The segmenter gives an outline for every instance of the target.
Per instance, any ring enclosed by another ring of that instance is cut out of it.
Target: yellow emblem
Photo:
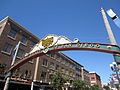
[[[44,40],[42,40],[42,46],[47,47],[49,47],[53,42],[53,37],[49,38],[48,38]]]

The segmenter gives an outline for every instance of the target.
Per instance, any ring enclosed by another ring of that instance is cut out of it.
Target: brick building
[[[40,39],[31,33],[22,26],[13,20],[9,17],[7,17],[0,21],[0,75],[4,75],[4,72],[7,71],[11,64],[12,60],[12,54],[16,45],[17,45],[20,40],[21,42],[17,55],[17,57],[15,63],[17,63],[20,59],[23,56],[27,53],[32,49],[34,45],[38,43]],[[51,74],[57,71],[63,72],[62,73],[63,75],[68,77],[70,80],[74,80],[77,79],[82,80],[83,76],[87,79],[83,79],[86,80],[88,80],[87,75],[86,77],[87,71],[84,70],[85,73],[82,74],[81,68],[84,67],[78,63],[70,58],[64,54],[60,52],[55,52],[53,53],[49,53],[45,55],[40,57],[39,59],[39,63],[36,80],[39,82],[49,83],[50,81]],[[19,68],[14,72],[13,76],[16,76],[22,78],[28,78],[32,80],[34,75],[35,66],[36,62],[36,60],[31,60]]]
[[[82,80],[86,82],[87,85],[90,85],[90,80],[89,75],[89,71],[88,71],[83,67],[82,66],[81,71]]]
[[[99,75],[95,72],[89,72],[89,75],[91,87],[93,85],[98,85],[99,87],[103,86],[101,84],[101,79]]]
[[[39,42],[39,38],[38,38],[31,33],[23,27],[11,19],[12,18],[7,17],[5,18],[4,19],[0,21],[0,63],[3,68],[0,70],[3,72],[0,72],[2,75],[7,69],[8,71],[8,67],[9,69],[11,64],[12,58],[12,56],[14,48],[15,48],[19,41],[21,41],[21,42],[17,56],[15,63],[18,61],[19,61],[20,58],[26,54],[24,53],[28,53],[34,45],[38,42]],[[20,76],[25,76],[25,74],[29,72],[29,73],[33,74],[33,72],[34,62],[27,62],[27,63],[23,65],[20,69],[18,69],[21,74]]]

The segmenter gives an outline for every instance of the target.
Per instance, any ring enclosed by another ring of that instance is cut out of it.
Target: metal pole
[[[11,65],[12,66],[14,64],[17,54],[21,41],[19,41],[14,50],[16,49],[15,54],[13,57],[13,59]]]
[[[119,84],[120,86],[120,80],[119,75],[117,70],[115,70],[117,77]]]
[[[101,8],[101,11],[104,22],[106,28],[109,38],[109,39],[111,43],[111,44],[116,45],[117,45],[117,43],[113,34],[109,23],[105,12],[103,8]]]
[[[81,67],[81,69],[82,79],[84,82],[84,67]]]
[[[32,80],[31,86],[31,90],[33,90],[34,82]]]
[[[12,72],[8,72],[7,74],[6,81],[4,86],[4,90],[8,90],[9,84],[11,73]]]
[[[114,36],[111,28],[109,23],[105,12],[103,8],[101,8],[101,11],[104,22],[106,28],[109,38],[109,39],[111,43],[111,44],[116,45],[117,45],[117,43]],[[117,76],[118,77],[118,81],[119,81],[119,77]],[[113,55],[114,57],[116,56],[114,55]],[[115,73],[118,74],[118,72]],[[115,61],[116,61],[116,60],[115,59]]]
[[[35,80],[36,82],[38,68],[39,63],[39,59],[41,58],[37,57],[35,68],[34,76],[31,86],[31,90],[33,90],[34,82]]]
[[[118,81],[118,86],[119,90],[120,90],[120,80],[118,70],[119,72],[118,68],[117,63],[114,67],[117,77]]]
[[[117,74],[115,74],[118,81],[118,89],[120,90],[120,80],[118,71],[119,71],[118,67],[116,62],[112,62],[114,63],[110,64],[111,70],[116,73]]]
[[[8,74],[6,78],[6,83],[5,81],[4,89],[2,90],[8,90],[10,79],[12,75],[12,74],[11,70],[9,73],[8,71]],[[14,64],[17,54],[19,47],[19,46],[21,42],[19,41],[14,50],[16,49],[15,54],[13,57],[13,59],[11,65],[11,66],[14,65]]]

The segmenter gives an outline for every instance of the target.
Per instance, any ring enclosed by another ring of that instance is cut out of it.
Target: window
[[[17,55],[19,57],[23,57],[25,55],[25,51],[21,49],[19,49]]]
[[[96,78],[92,77],[91,76],[91,80],[94,80]]]
[[[52,80],[53,74],[50,74],[49,77],[50,80]]]
[[[27,43],[27,37],[23,35],[21,41],[24,45],[25,44]]]
[[[76,68],[76,71],[79,72],[80,72],[80,70],[77,66]]]
[[[48,61],[47,59],[43,59],[43,64],[41,65],[47,66],[47,62],[48,64],[47,60]]]
[[[59,70],[59,65],[56,65],[56,70]]]
[[[14,30],[12,28],[8,34],[10,37],[15,38],[17,34],[18,33]]]
[[[66,72],[67,76],[69,73],[69,71],[67,69]]]
[[[72,64],[70,63],[69,62],[69,67],[72,68]]]
[[[36,46],[34,45],[37,44],[37,42],[31,41],[31,43],[30,47]]]
[[[54,53],[50,53],[50,56],[53,57],[54,57],[55,54]]]
[[[69,66],[69,62],[66,62],[66,66]]]
[[[63,58],[61,61],[62,64],[65,64],[65,60]]]
[[[25,73],[25,78],[30,79],[31,77],[31,70],[26,70]]]
[[[42,71],[41,76],[41,78],[45,79],[46,76],[46,72]]]
[[[7,66],[7,65],[0,62],[0,74],[3,75],[5,74],[5,70]]]
[[[54,69],[55,69],[54,63],[52,62],[49,63],[49,68]]]
[[[7,43],[6,42],[2,50],[3,51],[8,53],[12,53],[11,52],[13,46],[11,44]]]
[[[64,74],[65,72],[65,70],[62,66],[61,70]]]

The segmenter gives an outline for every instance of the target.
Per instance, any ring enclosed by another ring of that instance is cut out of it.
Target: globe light
[[[118,81],[119,86],[120,84],[119,71],[118,73],[119,69],[116,62],[112,62],[112,64],[110,64],[110,69],[111,67],[112,71],[116,73]],[[119,87],[120,89],[120,86]]]
[[[110,67],[113,67],[113,64],[110,64]]]
[[[114,70],[113,64],[110,64],[110,68],[111,68],[113,72]]]
[[[117,63],[115,62],[111,63],[116,67],[117,67]]]

